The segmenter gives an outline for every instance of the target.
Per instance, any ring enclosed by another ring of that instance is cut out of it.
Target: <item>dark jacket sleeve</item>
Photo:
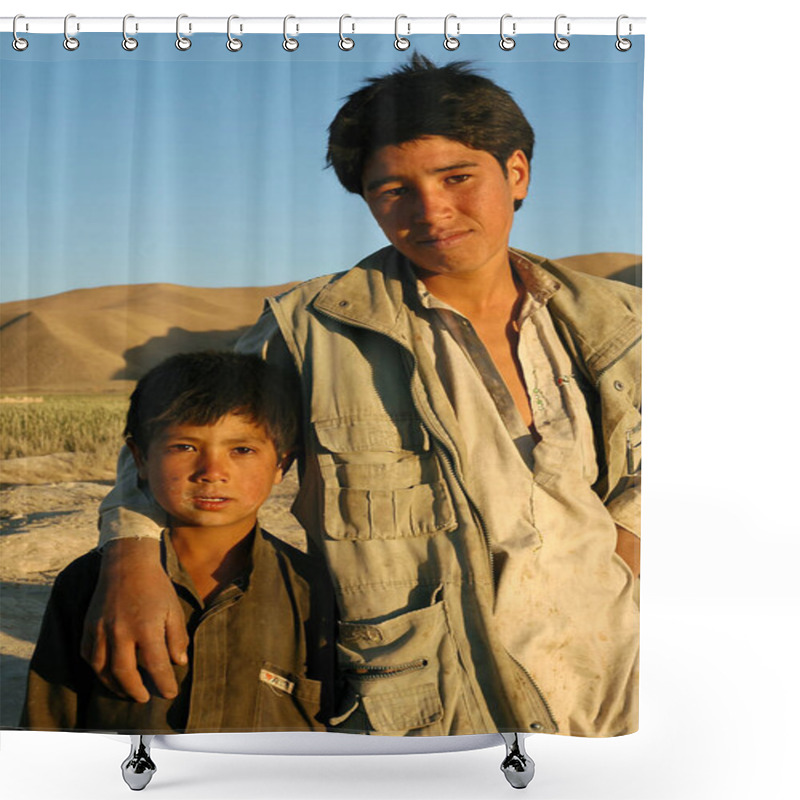
[[[100,564],[99,552],[93,551],[72,562],[56,579],[45,612],[36,647],[30,663],[26,696],[20,726],[35,730],[72,730],[81,728],[87,700],[95,679],[91,668],[80,658],[80,644],[84,617],[96,583]]]

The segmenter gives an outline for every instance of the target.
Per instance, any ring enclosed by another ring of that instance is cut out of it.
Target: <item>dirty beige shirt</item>
[[[638,726],[638,603],[634,576],[615,551],[617,535],[613,519],[592,486],[598,475],[591,421],[569,357],[555,331],[546,303],[559,284],[545,275],[537,286],[522,257],[509,253],[528,293],[520,311],[518,355],[532,408],[538,443],[525,425],[498,370],[468,319],[435,297],[419,281],[418,327],[461,426],[468,453],[468,486],[490,532],[496,588],[495,618],[500,636],[509,653],[527,669],[546,698],[562,734],[596,736],[633,732]]]

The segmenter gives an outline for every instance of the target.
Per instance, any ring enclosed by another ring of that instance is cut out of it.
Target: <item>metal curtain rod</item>
[[[394,34],[397,24],[402,35],[425,34],[443,34],[445,23],[444,17],[359,17],[346,15],[343,23],[339,17],[291,17],[291,33],[339,33],[343,24],[345,33],[370,34]],[[569,23],[569,35],[615,35],[617,28],[617,17],[572,17],[560,15],[560,30],[566,34]],[[456,35],[499,33],[501,14],[494,17],[461,17],[450,15],[449,30]],[[505,15],[505,31],[511,35],[554,33],[554,17],[517,17]],[[70,17],[69,26],[71,34],[109,32],[122,32],[122,17],[83,17],[76,15]],[[284,30],[284,17],[236,17],[233,29],[238,33],[251,34],[261,33],[282,34]],[[33,34],[64,33],[65,17],[49,17],[21,16],[17,22],[17,33]],[[130,16],[127,23],[127,33],[175,33],[176,17],[140,17]],[[228,17],[200,17],[185,15],[180,27],[184,34],[201,33],[227,33]],[[624,19],[624,35],[644,34],[645,17],[630,17]],[[11,33],[13,18],[0,16],[0,31]]]

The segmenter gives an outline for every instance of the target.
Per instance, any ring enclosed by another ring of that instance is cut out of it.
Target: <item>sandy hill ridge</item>
[[[65,391],[71,392],[128,391],[131,382],[163,358],[177,352],[207,348],[228,348],[259,317],[265,296],[276,294],[292,286],[207,289],[166,284],[143,284],[77,290],[37,299],[0,304],[0,390],[8,392]]]
[[[5,393],[130,391],[131,382],[168,355],[189,350],[231,347],[243,332],[258,319],[265,297],[280,293],[293,285],[239,288],[201,288],[159,283],[115,286],[76,290],[46,297],[0,304],[0,391]],[[640,283],[640,256],[620,253],[600,253],[560,259],[562,263],[593,275],[610,276],[632,283]]]

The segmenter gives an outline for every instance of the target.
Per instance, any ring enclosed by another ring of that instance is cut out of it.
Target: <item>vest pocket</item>
[[[325,532],[330,538],[344,540],[394,539],[433,534],[455,529],[457,523],[450,495],[427,435],[418,420],[363,420],[356,424],[347,421],[338,426],[330,423],[314,425],[319,446],[317,456],[323,483],[323,512]]]
[[[337,646],[340,670],[348,688],[344,711],[334,722],[342,731],[360,728],[360,732],[388,735],[445,735],[444,711],[439,688],[442,671],[451,669],[456,660],[455,651],[448,629],[443,602],[439,601],[429,607],[409,612],[379,623],[340,622]]]
[[[341,487],[324,487],[324,522],[327,535],[335,539],[393,539],[434,534],[441,531],[452,530],[455,526],[455,518],[447,488],[442,480],[432,484],[426,484],[391,490],[376,489],[372,490]]]

